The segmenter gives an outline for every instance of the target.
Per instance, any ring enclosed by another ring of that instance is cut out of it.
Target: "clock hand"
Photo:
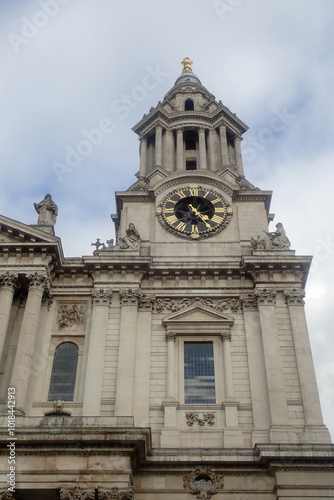
[[[190,204],[189,205],[189,206],[194,213],[196,215],[205,223],[206,227],[211,228],[211,226],[205,221],[209,219],[210,218],[206,215],[201,214],[197,209]]]

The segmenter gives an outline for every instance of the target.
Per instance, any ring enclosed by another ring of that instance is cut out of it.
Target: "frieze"
[[[67,327],[77,326],[83,324],[84,320],[85,313],[85,309],[84,305],[76,304],[60,304],[57,319],[57,323],[58,329],[69,328]]]
[[[234,297],[218,299],[198,297],[192,298],[173,299],[169,298],[157,298],[155,305],[155,310],[159,313],[167,311],[172,312],[176,312],[182,309],[190,306],[196,304],[212,308],[224,312],[238,312],[240,304],[239,298]]]
[[[288,289],[284,290],[285,300],[286,298],[286,303],[290,305],[303,305],[305,304],[304,299],[305,295],[305,291],[302,289],[298,289],[292,288],[294,289]]]
[[[190,490],[191,493],[195,495],[197,499],[204,499],[202,500],[210,499],[212,495],[216,494],[218,490],[222,488],[224,483],[224,478],[222,474],[218,474],[213,471],[208,467],[204,466],[197,467],[191,472],[186,473],[183,478],[183,484],[184,488]]]
[[[97,496],[98,500],[133,500],[134,498],[134,492],[133,488],[121,489],[117,487],[113,487],[111,490],[107,491],[101,491],[98,487],[97,492]]]
[[[186,422],[189,427],[193,427],[195,423],[196,424],[201,427],[207,426],[211,427],[215,425],[215,414],[213,413],[204,413],[200,415],[199,413],[195,412],[187,412],[185,416],[186,416]]]

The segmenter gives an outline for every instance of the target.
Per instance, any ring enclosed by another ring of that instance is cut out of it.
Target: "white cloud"
[[[39,1],[8,2],[0,7],[2,37],[0,51],[3,71],[1,78],[0,165],[2,181],[0,187],[0,213],[29,224],[37,220],[32,204],[50,192],[60,208],[56,231],[62,237],[66,256],[88,254],[96,237],[107,239],[112,229],[109,213],[114,212],[114,191],[126,189],[135,179],[134,175],[138,168],[138,141],[130,129],[173,85],[181,70],[180,60],[188,54],[194,61],[193,70],[209,90],[252,128],[245,136],[244,150],[247,143],[247,135],[259,138],[263,129],[269,128],[274,110],[286,109],[296,117],[259,150],[254,160],[245,162],[247,179],[263,188],[274,190],[272,210],[283,223],[298,254],[316,254],[320,240],[334,239],[331,227],[334,147],[332,118],[334,73],[332,62],[334,36],[331,24],[334,5],[326,0],[282,0],[278,2],[242,1],[220,19],[211,1],[187,0],[174,4],[153,0],[110,2],[106,0],[71,0],[28,42],[20,46],[17,55],[8,39],[8,32],[22,34],[22,18],[32,19],[41,8]],[[326,421],[334,435],[333,364],[329,354],[333,345],[331,334],[333,321],[332,300],[334,257],[327,249],[327,258],[314,264],[315,271],[310,274],[307,305],[311,337]],[[83,130],[93,130],[105,116],[113,121],[115,128],[60,184],[52,167],[54,161],[63,162],[68,147],[75,147],[83,137]],[[158,66],[168,74],[141,102],[135,102],[124,120],[109,107],[142,83],[148,67],[154,68]]]

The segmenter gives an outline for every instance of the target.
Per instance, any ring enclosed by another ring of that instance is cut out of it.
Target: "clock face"
[[[177,189],[170,193],[163,201],[156,211],[162,225],[171,232],[179,236],[189,239],[197,239],[201,237],[207,237],[215,234],[226,227],[230,220],[232,215],[232,209],[220,194],[208,189],[196,186]]]

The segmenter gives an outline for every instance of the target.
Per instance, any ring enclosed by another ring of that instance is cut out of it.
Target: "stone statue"
[[[268,236],[270,240],[271,245],[271,249],[289,249],[291,244],[288,238],[287,237],[283,226],[282,223],[278,223],[277,222],[276,227],[277,228],[275,232],[265,232]]]
[[[266,243],[265,239],[261,238],[260,235],[257,235],[257,239],[251,237],[250,241],[251,245],[254,249],[266,249]]]
[[[52,199],[50,194],[46,194],[44,199],[38,203],[34,203],[35,210],[39,215],[37,225],[49,225],[53,226],[55,225],[58,213],[58,208]]]
[[[129,223],[129,227],[126,231],[126,235],[124,238],[120,238],[119,241],[119,247],[122,249],[135,249],[139,248],[141,239],[139,233],[135,227],[134,223]]]

